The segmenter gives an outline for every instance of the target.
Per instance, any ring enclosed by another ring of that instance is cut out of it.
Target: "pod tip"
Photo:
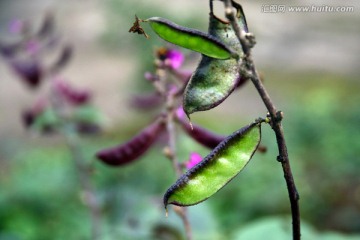
[[[190,120],[189,118],[189,124],[192,131],[194,130],[192,129],[194,129],[191,121]]]
[[[185,112],[189,122],[189,124],[191,128],[191,130],[193,130],[193,126],[191,121],[190,114],[187,112]]]
[[[168,210],[166,206],[165,209],[165,217],[168,218]]]

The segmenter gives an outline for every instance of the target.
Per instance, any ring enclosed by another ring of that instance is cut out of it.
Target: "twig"
[[[284,176],[287,186],[292,215],[293,240],[298,240],[301,238],[300,225],[299,195],[297,191],[291,169],[281,121],[282,121],[283,114],[277,110],[265,88],[261,81],[259,76],[256,70],[255,65],[251,56],[251,49],[253,45],[246,37],[246,33],[239,28],[232,6],[232,0],[223,0],[224,2],[226,16],[230,22],[242,47],[244,54],[242,66],[242,70],[249,76],[268,110],[271,118],[271,125],[276,137],[279,154],[277,159],[282,165]]]
[[[175,119],[174,118],[176,103],[175,99],[178,95],[177,92],[165,91],[166,87],[166,73],[164,68],[161,63],[157,64],[156,74],[158,77],[157,85],[155,87],[158,89],[162,89],[162,93],[166,100],[166,126],[168,137],[168,145],[165,152],[166,157],[171,161],[172,165],[178,179],[182,175],[182,171],[181,166],[177,158],[176,145],[176,131],[174,123]],[[174,209],[178,216],[182,219],[185,230],[187,240],[192,240],[192,232],[190,223],[187,214],[187,208],[180,208],[175,206]]]
[[[169,151],[168,158],[171,160],[178,179],[180,177],[182,173],[181,171],[181,167],[177,159],[176,152],[176,140],[174,122],[174,113],[173,109],[168,108],[167,113],[167,131],[169,139],[168,141],[169,141],[168,145]],[[184,225],[187,238],[187,240],[191,240],[192,239],[192,235],[191,226],[187,216],[187,209],[185,208],[177,208],[175,212],[180,216],[182,220]],[[167,99],[172,98],[170,95]],[[174,101],[172,100],[168,100],[169,102]]]
[[[53,83],[51,86],[51,93],[50,97],[53,108],[55,113],[60,119],[60,124],[59,129],[65,140],[69,149],[77,171],[79,175],[79,179],[82,190],[84,194],[84,201],[86,206],[89,210],[91,215],[91,239],[95,240],[99,239],[100,235],[100,219],[101,211],[90,178],[90,167],[86,164],[80,149],[79,142],[79,137],[73,124],[69,121],[63,108],[63,103],[61,97],[59,97],[57,92],[54,88]]]
[[[75,129],[68,129],[64,134],[67,144],[69,148],[77,170],[79,175],[79,179],[83,192],[83,199],[90,212],[91,216],[91,233],[92,231],[91,239],[95,240],[99,239],[100,235],[100,218],[101,212],[96,195],[95,195],[92,183],[89,176],[91,171],[90,167],[86,164],[83,158],[82,154],[78,145],[78,138],[77,133],[74,133]]]

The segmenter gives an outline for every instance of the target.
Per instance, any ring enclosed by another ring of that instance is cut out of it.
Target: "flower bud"
[[[40,65],[37,61],[33,60],[29,61],[24,61],[16,60],[18,61],[13,61],[12,60],[11,65],[14,70],[18,75],[29,87],[34,88],[38,87],[42,79],[43,73],[43,71]]]

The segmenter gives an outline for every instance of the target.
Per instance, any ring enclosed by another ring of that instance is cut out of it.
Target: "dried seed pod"
[[[132,27],[130,28],[128,32],[138,33],[140,35],[144,35],[148,40],[149,38],[149,36],[145,33],[144,29],[140,26],[140,22],[143,20],[140,20],[135,14],[135,22],[134,22]]]
[[[235,132],[229,136],[223,141],[207,156],[199,163],[189,170],[177,180],[175,184],[168,189],[164,196],[164,204],[166,209],[168,204],[173,204],[179,206],[188,206],[197,204],[205,200],[217,192],[236,176],[246,165],[249,161],[258,147],[261,137],[261,122],[255,122]]]
[[[227,60],[220,60],[208,57],[203,55],[201,60],[197,68],[189,81],[184,93],[183,105],[185,113],[189,116],[192,113],[199,111],[205,111],[213,108],[217,106],[226,99],[241,82],[239,71],[240,69],[239,59],[232,58]],[[242,54],[242,48],[230,23],[224,21],[218,18],[212,13],[210,13],[209,34],[219,39],[232,49]],[[244,30],[246,28],[246,21],[241,6],[234,5],[237,9],[237,20]]]
[[[144,21],[149,23],[153,30],[162,38],[167,41],[182,47],[201,53],[207,56],[212,58],[223,59],[228,59],[232,57],[237,57],[237,54],[229,48],[220,40],[212,35],[207,34],[197,30],[184,27],[178,25],[166,19],[158,17],[153,17]]]
[[[103,150],[102,150],[96,154],[97,158],[101,160],[105,163],[109,165],[115,166],[119,166],[130,163],[138,158],[149,149],[149,148],[155,141],[160,134],[165,128],[164,122],[162,118],[158,118],[157,120],[150,125],[144,129],[137,135],[127,142],[118,146]]]

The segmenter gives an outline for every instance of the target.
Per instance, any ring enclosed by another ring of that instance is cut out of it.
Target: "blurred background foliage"
[[[360,239],[360,151],[359,64],[360,60],[359,1],[318,1],[318,5],[325,4],[355,6],[355,13],[262,13],[261,7],[273,1],[242,1],[250,28],[257,37],[258,44],[253,51],[258,68],[265,75],[265,84],[279,109],[285,112],[284,126],[295,179],[301,196],[300,203],[303,222],[303,239]],[[150,84],[143,80],[144,71],[153,71],[153,50],[165,44],[147,29],[151,40],[127,32],[134,20],[135,13],[140,17],[161,16],[190,27],[206,30],[208,14],[207,1],[184,1],[146,0],[66,1],[38,0],[1,0],[0,5],[0,38],[8,38],[7,23],[16,18],[38,21],[46,9],[53,9],[66,39],[74,45],[76,53],[75,58],[64,74],[69,80],[92,89],[96,97],[95,103],[107,117],[104,134],[96,137],[84,138],[81,145],[84,153],[94,168],[93,179],[103,209],[101,223],[102,239],[184,239],[182,226],[174,211],[166,220],[161,201],[163,193],[175,179],[171,166],[162,153],[162,140],[137,162],[122,168],[110,168],[93,159],[94,153],[100,149],[126,141],[155,117],[155,111],[139,111],[128,106],[131,96],[151,90]],[[71,157],[61,138],[31,135],[21,127],[20,112],[36,94],[27,92],[2,60],[0,66],[0,240],[90,239],[90,222]],[[277,149],[273,134],[268,126],[264,126],[262,144],[269,148],[265,154],[256,154],[246,169],[222,190],[206,202],[188,209],[195,239],[290,239],[289,203],[280,165],[276,161]],[[221,134],[228,134],[258,117],[265,116],[266,111],[250,83],[234,94],[220,106],[208,112],[195,114],[193,121]],[[204,156],[209,152],[179,131],[178,141],[179,159],[186,160],[191,152],[197,151]],[[189,59],[184,69],[193,70],[200,56],[185,51]],[[294,1],[294,5],[312,4],[312,1]]]

